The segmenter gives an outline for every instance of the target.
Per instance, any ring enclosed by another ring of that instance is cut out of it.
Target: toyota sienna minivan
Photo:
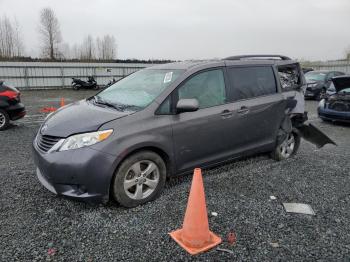
[[[295,95],[295,89],[306,84],[298,63],[284,56],[270,57],[260,55],[232,57],[221,60],[176,62],[154,66],[135,72],[92,97],[65,106],[48,116],[40,128],[33,143],[34,157],[38,179],[47,189],[56,194],[96,202],[107,202],[111,197],[125,207],[133,207],[152,200],[159,196],[168,177],[191,172],[196,167],[206,168],[236,158],[264,152],[269,153],[275,160],[282,160],[293,156],[299,148],[300,136],[292,129],[283,128],[283,123],[290,106],[290,101]],[[289,88],[285,80],[281,81],[279,69],[285,67],[295,75],[296,79]],[[289,130],[281,140],[280,133]]]

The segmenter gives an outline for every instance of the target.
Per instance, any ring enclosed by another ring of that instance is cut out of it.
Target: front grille
[[[334,102],[329,104],[329,109],[336,110],[334,111],[349,112],[350,110],[350,104],[348,104],[340,102]]]
[[[61,139],[63,138],[59,137],[44,135],[38,134],[37,140],[37,144],[40,150],[44,152],[47,152]]]

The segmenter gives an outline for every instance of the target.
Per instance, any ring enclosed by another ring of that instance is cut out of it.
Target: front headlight
[[[325,99],[322,99],[319,103],[318,107],[321,108],[325,107]]]
[[[314,88],[319,84],[317,83],[311,83],[313,84],[308,84],[307,86],[313,89]]]
[[[112,129],[108,130],[94,132],[81,134],[71,136],[65,139],[62,144],[58,151],[64,151],[72,149],[76,149],[84,147],[93,145],[106,139],[113,133]]]

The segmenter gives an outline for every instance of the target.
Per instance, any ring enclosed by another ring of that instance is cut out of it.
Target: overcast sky
[[[350,0],[189,0],[35,0],[0,0],[0,16],[6,15],[10,18],[16,17],[20,25],[26,48],[26,53],[30,55],[38,55],[39,44],[38,35],[39,11],[45,7],[51,7],[55,12],[60,22],[63,41],[71,44],[80,43],[85,36],[90,34],[95,37],[110,34],[115,35],[118,46],[118,59],[132,58],[147,59],[151,58],[180,60],[187,59],[219,58],[237,54],[276,53],[282,54],[297,58],[317,60],[336,59],[344,57],[345,49],[350,47]]]

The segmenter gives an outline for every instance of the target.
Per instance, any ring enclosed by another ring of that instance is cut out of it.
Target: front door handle
[[[236,112],[239,114],[247,114],[249,112],[249,108],[245,106],[243,106]]]
[[[222,117],[225,118],[231,117],[233,114],[233,112],[227,109],[226,109],[222,111],[221,114]]]

